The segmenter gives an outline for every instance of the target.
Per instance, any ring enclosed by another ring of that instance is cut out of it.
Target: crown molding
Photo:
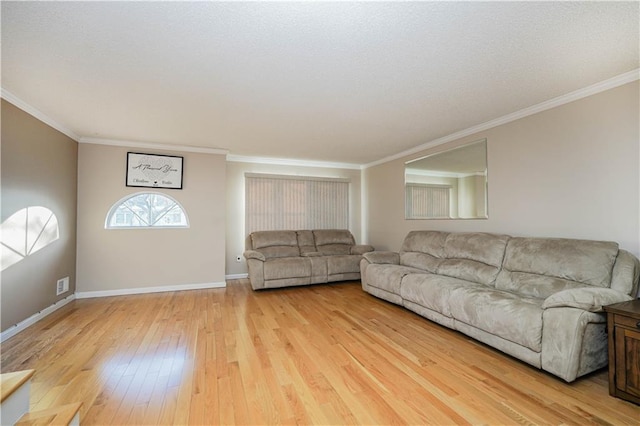
[[[138,148],[160,150],[175,151],[223,155],[227,155],[228,151],[223,149],[189,146],[165,144],[123,140],[108,139],[83,137],[77,142],[84,144],[91,144],[115,146],[133,148]]]
[[[22,100],[4,88],[1,88],[0,92],[0,96],[4,99],[18,108],[31,115],[40,121],[59,131],[75,141],[79,143],[80,136],[68,128],[62,125],[41,111]]]
[[[311,167],[326,168],[347,169],[359,170],[363,167],[359,164],[347,163],[329,162],[304,160],[263,157],[253,157],[228,154],[227,161],[232,162],[237,162],[274,165],[293,166]]]
[[[640,79],[640,68],[639,68],[606,80],[549,100],[481,124],[454,133],[434,140],[405,151],[398,153],[364,165],[361,167],[364,169],[402,158],[448,142],[454,141],[467,136],[483,131],[541,112],[608,90],[627,84]]]

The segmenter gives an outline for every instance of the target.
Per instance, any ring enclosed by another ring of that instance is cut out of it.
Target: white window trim
[[[105,221],[105,229],[110,230],[134,230],[138,229],[142,230],[155,229],[153,230],[166,229],[185,229],[190,228],[190,221],[186,210],[179,201],[165,193],[157,191],[141,191],[135,193],[129,194],[122,198],[112,205],[107,214]],[[156,194],[167,198],[176,204],[182,211],[185,217],[186,222],[186,226],[128,226],[108,225],[112,217],[117,211],[120,206],[126,201],[137,196],[146,194]]]

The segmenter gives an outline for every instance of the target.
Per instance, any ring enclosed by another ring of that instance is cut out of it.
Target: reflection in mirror
[[[440,152],[405,163],[405,219],[475,219],[488,217],[487,172],[487,150],[486,139],[445,151]]]

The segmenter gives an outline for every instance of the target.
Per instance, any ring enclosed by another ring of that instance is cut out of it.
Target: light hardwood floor
[[[5,372],[34,368],[31,405],[34,410],[76,401],[84,402],[81,415],[82,424],[369,424],[640,424],[640,407],[609,396],[605,369],[569,384],[399,307],[365,294],[357,282],[252,292],[247,280],[229,281],[228,288],[77,300],[3,343],[0,368]]]

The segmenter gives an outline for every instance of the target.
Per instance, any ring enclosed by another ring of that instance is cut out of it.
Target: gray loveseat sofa
[[[366,245],[356,245],[353,235],[347,230],[304,230],[294,231],[284,230],[282,231],[260,231],[251,233],[247,238],[244,256],[247,261],[250,282],[253,290],[269,288],[324,283],[360,279],[360,262],[364,253],[373,251],[373,247]]]
[[[450,233],[434,231],[412,231],[406,236],[400,252],[376,252],[364,254],[361,264],[362,287],[370,294],[405,307],[428,319],[463,333],[528,363],[571,382],[578,377],[607,365],[606,317],[602,312],[603,305],[630,300],[638,295],[639,260],[612,242],[541,238],[518,238],[505,235],[480,233]]]

